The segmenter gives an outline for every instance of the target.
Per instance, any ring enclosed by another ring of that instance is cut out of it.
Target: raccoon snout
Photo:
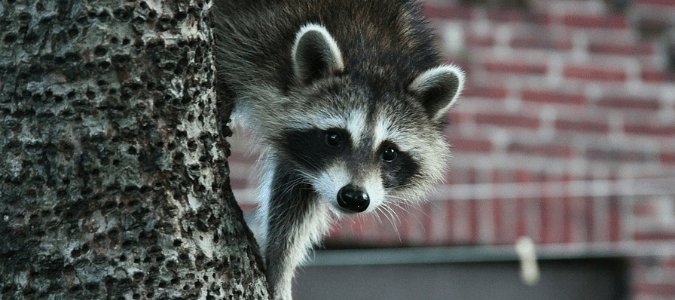
[[[363,212],[368,208],[370,201],[368,194],[360,188],[354,186],[349,184],[339,189],[337,196],[337,201],[340,206],[345,209],[355,212]]]

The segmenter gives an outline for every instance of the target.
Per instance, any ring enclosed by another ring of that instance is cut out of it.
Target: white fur
[[[451,107],[452,107],[458,98],[464,86],[465,76],[463,71],[459,67],[452,65],[442,65],[431,69],[430,69],[421,74],[410,84],[409,89],[413,91],[423,91],[443,83],[438,81],[441,80],[448,74],[454,75],[458,80],[457,92],[453,96],[448,102],[445,107],[439,110],[434,117],[435,120],[440,117]]]
[[[367,123],[366,116],[364,112],[359,110],[353,110],[349,115],[346,121],[346,128],[350,133],[353,144],[358,147],[365,131],[365,126]]]
[[[396,144],[401,151],[407,152],[411,151],[412,147],[416,142],[408,139],[407,136],[415,136],[413,134],[401,132],[399,128],[392,123],[391,116],[392,112],[384,110],[378,115],[373,134],[373,151],[376,151],[384,141],[389,140]]]
[[[239,28],[239,21],[257,25],[280,20],[279,13],[295,13],[291,10],[283,12],[270,10],[264,15],[259,13],[243,16],[232,14],[232,22],[225,21],[224,43],[218,48],[224,68],[220,68],[219,74],[236,92],[234,119],[251,128],[265,146],[270,146],[280,129],[343,128],[349,131],[354,145],[362,144],[370,130],[374,130],[374,152],[386,139],[396,143],[400,150],[407,152],[421,163],[427,178],[440,179],[447,154],[441,150],[447,148],[442,138],[432,141],[440,133],[430,130],[413,131],[395,118],[406,113],[389,106],[377,115],[375,129],[367,126],[370,117],[363,107],[354,107],[354,103],[359,103],[359,97],[367,95],[354,94],[351,101],[338,106],[339,110],[334,109],[332,105],[304,107],[304,93],[284,93],[278,89],[277,68],[259,68],[258,60],[269,62],[269,53],[282,46],[272,38],[285,31],[283,23],[269,23],[270,27],[255,26]],[[277,299],[292,300],[291,284],[295,268],[304,260],[308,251],[328,230],[333,216],[332,211],[340,211],[336,198],[339,190],[350,182],[366,189],[371,201],[367,211],[373,211],[384,204],[386,193],[399,192],[384,188],[379,170],[373,170],[369,173],[351,174],[345,162],[337,163],[318,174],[305,174],[307,180],[321,197],[314,208],[307,211],[307,215],[297,220],[283,220],[291,223],[289,237],[293,242],[286,257],[274,257],[281,260],[282,269],[277,282],[269,283],[275,286]],[[292,68],[295,75],[314,75],[306,70],[308,60],[315,57],[298,57],[306,53],[312,55],[321,54],[328,64],[328,72],[345,70],[345,62],[337,42],[323,25],[310,23],[301,27],[296,34],[291,49]],[[286,212],[295,208],[287,202],[280,203],[290,207],[270,207],[275,169],[283,157],[277,155],[274,149],[267,149],[268,153],[261,162],[261,172],[258,196],[260,203],[259,215],[262,231],[261,245],[267,249],[269,216],[270,212]],[[462,89],[465,77],[459,68],[445,65],[428,70],[416,78],[408,87],[417,91],[424,91],[444,83],[453,73],[458,79],[458,91]],[[402,188],[405,195],[389,195],[393,197],[420,195],[430,184],[430,180],[421,180],[422,184],[409,185]],[[453,95],[436,114],[437,118],[455,103],[458,95]],[[304,42],[316,43],[321,48],[319,53],[305,52],[304,46]],[[247,33],[247,29],[265,28],[258,39],[252,40]],[[274,248],[268,248],[271,251],[281,251]],[[340,24],[330,24],[339,28]],[[299,77],[295,79],[315,79]]]
[[[318,194],[320,198],[315,209],[310,209],[305,217],[291,226],[290,239],[294,240],[289,249],[276,288],[276,299],[292,300],[291,286],[296,267],[304,262],[309,251],[329,230],[332,217],[344,211],[337,202],[337,196],[340,189],[350,183],[363,187],[369,196],[370,204],[365,212],[372,212],[383,206],[388,194],[383,185],[379,169],[366,174],[358,175],[358,179],[349,170],[344,162],[337,162],[317,174],[305,174],[306,178]],[[391,141],[418,161],[434,180],[440,178],[446,158],[442,155],[430,158],[414,137],[425,133],[405,131],[409,129],[397,125],[396,114],[401,113],[385,109],[378,112],[373,130],[373,151],[377,150],[385,140]],[[349,131],[353,144],[357,147],[361,144],[364,136],[368,134],[367,117],[364,111],[354,107],[346,114],[329,111],[299,114],[290,119],[285,119],[285,124],[261,124],[260,120],[253,118],[249,122],[251,126],[265,127],[271,131],[277,127],[298,128],[318,128],[324,130],[332,128],[342,128]],[[261,164],[262,172],[258,194],[260,205],[258,214],[261,224],[261,243],[263,248],[267,248],[270,206],[272,183],[277,158],[274,153],[269,153]],[[453,66],[442,66],[428,70],[417,77],[409,87],[414,90],[422,91],[447,82],[442,81],[454,74],[458,80],[458,92],[463,88],[464,76],[462,71]],[[295,60],[298,42],[303,35],[311,31],[319,32],[323,37],[330,50],[331,60],[334,68],[344,68],[344,64],[337,44],[323,26],[309,23],[298,32],[292,53]],[[404,196],[418,197],[427,189],[425,185],[407,189]],[[456,94],[445,106],[441,108],[435,117],[439,117],[453,105],[457,98]],[[243,116],[254,116],[253,108],[239,107]],[[447,147],[442,139],[434,143],[434,149]]]
[[[346,117],[341,115],[320,113],[316,114],[308,113],[297,117],[293,122],[285,124],[286,127],[297,129],[308,129],[317,128],[323,130],[327,130],[331,128],[339,128],[346,129],[350,134],[352,143],[358,147],[365,132],[367,122],[365,113],[358,110],[352,110]]]
[[[320,198],[316,209],[310,210],[302,223],[298,222],[293,227],[292,237],[295,241],[286,258],[283,271],[276,287],[277,299],[291,300],[291,290],[294,271],[298,265],[302,264],[312,246],[320,241],[323,235],[328,232],[333,216],[340,216],[339,212],[344,211],[337,202],[337,195],[340,189],[349,183],[361,186],[367,191],[371,202],[365,213],[372,212],[383,206],[388,196],[383,184],[379,168],[369,173],[360,175],[358,180],[349,170],[345,162],[339,161],[329,166],[317,174],[304,174]],[[441,178],[447,157],[443,153],[430,157],[427,152],[428,148],[437,149],[448,149],[442,138],[434,140],[430,146],[426,140],[422,146],[415,136],[425,136],[425,132],[411,132],[407,129],[397,125],[396,113],[385,109],[378,112],[373,130],[374,152],[387,140],[396,143],[400,150],[408,153],[421,164],[433,181]],[[346,116],[318,113],[298,116],[298,127],[302,118],[309,127],[317,127],[324,130],[331,128],[346,128],[354,140],[361,140],[367,133],[365,113],[355,110]],[[266,217],[270,210],[269,205],[275,161],[273,153],[268,155],[262,166],[264,173],[261,179],[259,194],[261,205],[259,210],[263,231],[263,247],[266,247],[267,228],[268,222]],[[393,195],[396,197],[419,198],[429,189],[428,184],[407,188],[402,195]]]
[[[442,137],[432,138],[437,133],[432,130],[425,132],[412,132],[405,126],[397,125],[395,117],[397,113],[386,109],[379,112],[376,118],[375,126],[373,132],[373,151],[379,149],[384,141],[390,141],[397,145],[400,151],[406,152],[421,165],[421,169],[426,170],[425,174],[431,180],[421,180],[417,182],[436,182],[442,179],[448,157],[448,146]],[[425,195],[431,186],[423,185],[417,185],[406,190],[405,195],[396,195],[398,196],[412,200],[420,198]],[[428,137],[420,141],[419,137]],[[430,152],[435,154],[429,156]]]
[[[256,217],[260,225],[260,236],[259,240],[261,243],[261,248],[265,250],[267,241],[268,219],[270,208],[270,199],[272,192],[272,187],[274,172],[276,165],[275,158],[270,155],[262,155],[260,161],[260,174],[261,172],[260,182],[257,191],[257,197],[259,201],[259,206]]]
[[[319,194],[322,199],[333,206],[335,212],[344,211],[337,202],[337,196],[340,189],[345,186],[351,183],[364,188],[370,199],[370,203],[366,211],[360,213],[365,213],[373,211],[384,202],[385,196],[384,188],[380,177],[379,170],[375,170],[366,176],[363,182],[354,182],[354,178],[349,172],[344,163],[340,162],[329,167],[323,171],[313,180],[312,185]]]
[[[337,70],[344,70],[344,64],[341,52],[336,42],[324,26],[318,24],[310,23],[300,28],[300,29],[296,35],[292,50],[291,55],[294,61],[293,65],[295,74],[299,74],[301,72],[297,68],[298,65],[295,61],[297,57],[297,48],[302,36],[311,31],[314,31],[320,33],[329,47],[331,56],[330,59],[333,64],[333,68]]]
[[[380,175],[379,170],[374,170],[364,179],[363,185],[369,195],[370,203],[367,209],[364,213],[371,212],[375,210],[384,203],[386,197],[384,187]]]
[[[378,116],[373,133],[373,146],[372,150],[375,151],[379,148],[381,143],[385,141],[389,136],[388,132],[390,125],[389,119],[383,118]]]
[[[338,191],[346,185],[352,182],[352,179],[344,163],[336,163],[320,173],[312,183],[313,188],[317,191],[321,198],[328,202],[339,210],[339,206],[337,200]]]
[[[329,211],[327,207],[324,203],[318,202],[317,209],[308,211],[308,215],[303,223],[293,227],[294,231],[292,234],[295,238],[296,243],[292,244],[289,255],[286,259],[287,264],[284,270],[279,284],[277,287],[277,299],[292,300],[292,281],[296,267],[305,262],[308,253],[314,244],[319,243],[322,237],[327,233],[330,228],[331,220]]]
[[[337,115],[310,114],[306,114],[304,117],[308,122],[306,127],[304,126],[297,129],[318,128],[322,130],[326,130],[330,128],[344,128],[346,125],[346,121],[344,117]]]
[[[327,233],[330,228],[331,220],[331,215],[328,209],[328,204],[318,201],[317,208],[307,211],[308,215],[303,223],[296,223],[293,227],[293,232],[289,234],[295,240],[286,259],[286,263],[281,275],[280,281],[276,287],[277,290],[276,299],[292,300],[292,280],[296,267],[304,262],[310,249],[315,244],[319,243],[322,237]],[[262,174],[258,190],[259,208],[257,213],[257,217],[261,225],[261,235],[259,241],[264,250],[267,246],[267,233],[269,221],[270,204],[274,171],[276,167],[276,156],[272,153],[263,154],[260,164]]]

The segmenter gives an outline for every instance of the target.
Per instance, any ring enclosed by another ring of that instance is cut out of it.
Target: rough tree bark
[[[216,99],[210,13],[211,1],[202,0],[1,0],[0,5],[0,299],[268,299],[256,243],[243,221],[242,215],[231,194],[226,157],[228,151],[227,104]]]

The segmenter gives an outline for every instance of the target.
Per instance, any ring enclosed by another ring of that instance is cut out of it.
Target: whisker
[[[381,205],[373,211],[372,215],[374,215],[374,217],[378,222],[381,226],[382,225],[382,221],[381,217],[382,210],[384,206],[385,205]]]
[[[392,207],[384,206],[384,211],[386,211],[388,215],[386,215],[395,231],[400,243],[402,240],[400,234],[400,232],[397,225],[400,224],[400,219],[399,219],[397,214],[390,208]]]

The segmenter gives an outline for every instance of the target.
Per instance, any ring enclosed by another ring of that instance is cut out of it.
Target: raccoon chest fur
[[[443,178],[450,151],[443,137],[444,115],[456,101],[464,83],[464,73],[455,66],[442,64],[432,36],[420,14],[419,4],[414,1],[396,0],[374,0],[246,1],[236,0],[215,2],[216,46],[219,88],[235,95],[233,119],[253,132],[263,148],[258,198],[260,206],[259,215],[264,231],[261,242],[264,252],[269,289],[275,299],[292,299],[291,284],[295,268],[303,262],[308,251],[328,230],[332,221],[342,215],[366,213],[384,209],[394,201],[417,201]]]

